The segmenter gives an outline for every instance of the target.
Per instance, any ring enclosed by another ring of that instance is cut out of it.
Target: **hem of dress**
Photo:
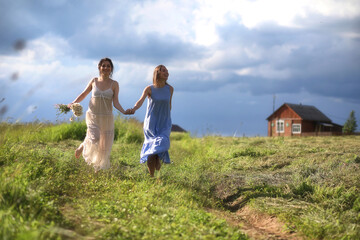
[[[140,158],[140,164],[143,164],[147,162],[148,161],[148,157],[151,155],[148,155],[142,158]],[[169,157],[169,161],[165,161],[162,159],[160,159],[161,162],[165,164],[171,164],[172,163]],[[147,158],[145,159],[143,161],[143,158]]]
[[[85,159],[85,163],[90,166],[94,168],[95,171],[106,170],[110,169],[111,166],[105,167],[101,167],[97,166],[94,164],[90,162],[89,162],[84,158]]]
[[[83,148],[82,155],[86,164],[92,167],[93,167],[96,172],[102,170],[107,170],[111,168],[111,164],[110,163],[108,167],[104,167],[98,166],[95,164],[91,162],[91,158],[89,157],[85,157],[84,154],[86,146],[85,142],[86,142],[87,139],[85,137],[85,140],[83,142]]]
[[[161,162],[164,164],[172,164],[174,162]],[[143,162],[140,161],[140,164],[144,164],[148,162],[147,161]]]

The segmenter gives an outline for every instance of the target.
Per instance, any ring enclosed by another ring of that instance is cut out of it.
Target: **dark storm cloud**
[[[333,97],[345,98],[360,103],[360,69],[359,65],[360,59],[360,46],[359,35],[351,35],[359,33],[359,18],[354,19],[340,20],[333,18],[325,22],[315,21],[312,27],[309,22],[304,28],[290,28],[278,26],[271,24],[266,24],[254,29],[247,29],[243,25],[231,23],[218,29],[221,39],[218,48],[225,51],[224,57],[210,66],[215,70],[225,68],[229,71],[235,71],[242,68],[260,68],[264,65],[268,66],[275,71],[286,71],[289,76],[280,78],[264,75],[258,76],[257,72],[239,77],[238,81],[242,86],[246,86],[254,95],[280,93],[297,93],[304,90],[310,93]],[[246,48],[255,48],[261,58],[252,58],[244,52]]]
[[[104,5],[101,1],[50,1],[26,0],[6,1],[2,0],[0,3],[0,28],[2,33],[0,36],[1,45],[0,46],[0,51],[4,52],[4,51],[8,52],[13,43],[20,39],[30,40],[41,36],[47,33],[51,33],[66,38],[78,31],[89,24],[92,17],[95,16],[98,11],[102,9]],[[91,2],[91,7],[88,7],[90,3]]]
[[[167,62],[184,59],[190,60],[200,58],[205,55],[205,48],[182,41],[176,36],[169,35],[161,36],[156,33],[135,33],[134,26],[138,23],[132,22],[129,9],[143,1],[112,1],[105,4],[100,1],[49,1],[21,0],[17,1],[0,2],[0,17],[1,15],[0,27],[1,31],[6,34],[1,34],[0,39],[2,43],[0,46],[0,52],[11,54],[13,44],[20,39],[30,40],[38,38],[50,33],[54,36],[58,36],[67,40],[71,49],[72,53],[84,58],[98,59],[104,56],[110,56],[118,60],[132,62]],[[111,17],[106,15],[112,11]]]
[[[175,71],[170,73],[170,78],[171,82],[175,84],[176,86],[177,91],[192,92],[205,92],[217,89],[222,85],[224,84],[219,81],[216,81],[213,77],[209,72],[201,71]]]
[[[20,39],[27,41],[42,37],[43,35],[50,34],[61,37],[68,40],[71,47],[76,53],[77,47],[84,48],[89,48],[94,40],[94,38],[100,38],[105,36],[97,36],[104,28],[109,29],[109,33],[120,33],[125,40],[131,40],[130,36],[123,35],[121,33],[125,31],[126,26],[130,25],[129,9],[136,4],[143,1],[129,1],[125,0],[104,2],[92,0],[86,1],[79,1],[57,0],[51,1],[29,0],[5,1],[0,1],[0,29],[3,34],[0,35],[0,52],[9,53],[14,43]],[[96,49],[88,49],[91,51],[104,48],[113,40],[112,36],[107,36],[104,41],[97,42]],[[110,17],[106,15],[111,11],[115,11],[113,8],[117,8],[114,16]],[[96,23],[100,19],[102,24]],[[81,49],[77,52],[86,52]],[[99,28],[94,30],[94,27]]]
[[[79,54],[84,57],[97,59],[103,56],[112,56],[114,59],[126,62],[149,63],[168,63],[174,61],[190,61],[196,59],[200,59],[206,55],[207,50],[203,47],[180,41],[178,37],[169,35],[160,37],[160,36],[151,33],[140,35],[134,33],[124,32],[119,37],[113,36],[92,36],[90,41],[88,41],[82,37],[91,35],[83,34],[77,36],[72,39],[73,46]]]
[[[231,84],[239,85],[241,77],[236,74],[226,71],[219,71],[212,73],[205,71],[196,71],[175,71],[170,73],[170,77],[171,83],[175,83],[177,91],[188,92],[208,92],[215,91],[228,85],[233,85]]]
[[[359,66],[360,58],[360,40],[356,37],[346,37],[348,33],[359,33],[359,19],[343,20],[329,19],[325,22],[315,21],[312,26],[298,29],[279,26],[269,23],[254,29],[249,29],[239,24],[229,24],[218,29],[221,39],[216,47],[224,52],[223,56],[207,64],[203,71],[184,71],[172,77],[179,91],[212,91],[227,85],[231,85],[243,92],[249,91],[256,96],[286,93],[299,93],[304,91],[321,96],[343,98],[355,102],[360,102],[360,70]],[[264,65],[268,66],[275,71],[285,71],[290,76],[278,77],[254,72],[250,75],[237,75],[236,71],[243,68],[260,68]],[[253,58],[244,50],[253,48],[261,57]],[[205,70],[213,71],[216,74],[211,74]]]

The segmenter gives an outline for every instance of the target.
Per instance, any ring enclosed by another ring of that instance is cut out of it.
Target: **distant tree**
[[[354,133],[356,131],[357,125],[355,115],[354,109],[353,111],[351,111],[349,118],[347,120],[344,125],[343,129],[343,133]]]

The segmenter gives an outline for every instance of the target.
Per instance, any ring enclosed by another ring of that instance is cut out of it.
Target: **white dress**
[[[94,83],[95,86],[92,91],[92,96],[90,100],[88,109],[86,113],[86,117],[87,131],[85,139],[83,143],[83,156],[88,165],[92,165],[96,171],[110,168],[110,154],[114,138],[114,119],[112,109],[113,96],[112,83],[109,89],[101,90],[97,87],[95,78]]]

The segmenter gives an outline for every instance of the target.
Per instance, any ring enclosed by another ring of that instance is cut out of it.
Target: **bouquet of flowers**
[[[71,110],[67,105],[63,104],[56,104],[55,107],[58,111],[57,114],[58,116],[62,114],[66,114]]]
[[[70,108],[71,108],[72,112],[73,112],[74,116],[79,117],[83,114],[83,110],[82,106],[78,103],[73,103]]]
[[[72,110],[73,114],[73,116],[68,120],[73,121],[74,119],[74,117],[79,117],[83,114],[83,110],[82,106],[78,103],[73,103],[72,105],[71,103],[70,109],[67,105],[63,104],[56,104],[55,107],[58,111],[57,115],[66,114],[71,110]]]

